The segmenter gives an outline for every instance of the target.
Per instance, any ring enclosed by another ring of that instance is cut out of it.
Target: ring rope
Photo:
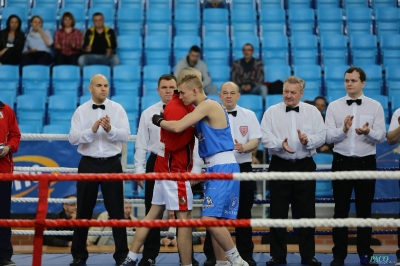
[[[400,219],[388,218],[382,218],[378,219],[370,218],[347,218],[337,219],[327,218],[317,219],[304,218],[291,220],[285,219],[248,219],[226,220],[204,220],[200,219],[176,220],[117,220],[113,219],[109,220],[85,220],[87,219],[69,220],[62,219],[56,220],[47,219],[40,222],[40,225],[46,227],[102,227],[106,226],[111,227],[147,227],[151,228],[182,227],[198,227],[202,226],[209,227],[219,227],[223,226],[242,227],[276,227],[280,228],[293,227],[297,228],[314,227],[398,227],[400,224]],[[0,219],[0,227],[33,227],[40,221],[23,220]]]
[[[68,140],[68,138],[69,134],[39,134],[23,133],[25,134],[21,134],[21,139],[24,140]],[[131,135],[129,139],[131,141],[136,141],[136,135]]]
[[[14,167],[14,171],[19,172],[43,172],[50,173],[54,172],[65,173],[76,173],[78,172],[78,168],[58,167]],[[126,172],[133,173],[134,173],[134,169],[126,169]]]
[[[295,180],[299,181],[312,180],[347,180],[384,179],[388,179],[392,180],[396,179],[400,179],[400,171],[393,172],[385,171],[345,171],[341,172],[279,172],[235,173],[231,174],[221,173],[205,173],[201,174],[185,173],[153,173],[131,174],[69,174],[65,175],[57,174],[46,174],[8,173],[0,174],[0,179],[3,181],[12,181],[16,180],[33,181],[40,180],[44,178],[49,181],[72,181],[76,180],[87,181],[112,180],[173,180],[177,181],[198,180],[212,179],[217,180],[237,180],[241,181],[262,180]]]

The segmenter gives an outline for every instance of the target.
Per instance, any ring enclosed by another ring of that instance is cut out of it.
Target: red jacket
[[[161,128],[160,141],[165,144],[164,157],[158,156],[155,165],[154,172],[191,172],[193,164],[193,151],[195,139],[194,138],[195,127],[190,127],[179,133],[170,132]],[[174,93],[173,98],[169,101],[164,110],[164,120],[180,120],[186,115],[194,110],[193,105],[185,106],[179,98],[179,94]]]
[[[11,107],[4,103],[0,102],[0,143],[5,143],[5,145],[11,146],[12,150],[9,154],[0,159],[0,173],[13,173],[13,166],[12,154],[13,153],[17,152],[20,142],[21,134],[17,122],[15,114]]]

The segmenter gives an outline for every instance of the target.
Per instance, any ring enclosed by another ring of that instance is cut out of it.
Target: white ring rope
[[[50,172],[69,173],[76,173],[78,172],[78,168],[58,167],[39,167],[36,166],[32,167],[14,167],[14,172],[37,172],[44,173],[42,172],[48,173],[46,172],[52,173]],[[125,173],[134,173],[134,169],[126,169]]]
[[[68,140],[68,134],[37,134],[23,133],[25,134],[21,134],[21,139],[24,140]],[[136,141],[136,135],[131,135],[129,139],[131,141]]]
[[[69,231],[45,230],[43,235],[49,235],[68,236],[72,236],[74,231]],[[88,236],[109,236],[113,235],[111,231],[88,231]],[[15,235],[34,235],[36,231],[32,230],[12,230],[12,234]],[[176,234],[172,232],[166,231],[161,231],[159,236],[175,236]],[[192,236],[205,236],[206,232],[204,231],[200,231],[202,232],[192,232]],[[127,231],[127,235],[129,236],[133,236],[135,235],[135,231]]]
[[[15,203],[36,203],[38,202],[38,198],[22,197],[20,198],[11,198],[11,201]],[[48,203],[75,203],[76,199],[53,198],[52,198],[48,198]],[[144,199],[124,199],[124,203],[144,204]],[[203,200],[199,199],[197,200],[193,200],[193,204],[201,204],[205,201]],[[104,199],[97,199],[97,202],[104,202]]]

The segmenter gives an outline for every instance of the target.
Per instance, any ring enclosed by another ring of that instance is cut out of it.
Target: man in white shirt
[[[238,85],[233,82],[226,82],[221,87],[219,95],[220,99],[228,114],[231,131],[234,142],[234,156],[239,165],[241,172],[252,172],[252,152],[258,145],[261,134],[260,125],[254,112],[248,109],[238,106],[237,102],[241,96]],[[236,235],[236,243],[239,254],[250,266],[257,265],[253,258],[253,254],[254,244],[252,240],[252,227],[235,227]],[[241,181],[240,186],[239,207],[237,217],[239,219],[252,219],[251,210],[253,205],[254,199],[255,181]],[[209,232],[207,231],[204,247],[204,252],[207,258],[206,263],[211,262],[215,257]]]
[[[263,146],[268,149],[272,157],[269,169],[270,172],[312,172],[316,170],[316,165],[312,158],[316,153],[316,149],[325,143],[325,128],[321,114],[315,106],[299,101],[304,94],[305,82],[300,78],[291,75],[284,81],[283,92],[283,102],[272,106],[265,111],[261,122],[262,142]],[[295,210],[299,218],[315,218],[315,199],[316,181],[279,180],[269,182],[270,190],[270,213],[272,219],[288,219],[288,210],[292,197],[294,206],[300,206]],[[321,262],[315,259],[315,228],[299,228],[299,246],[301,258],[301,264],[312,266],[320,266]],[[286,228],[271,228],[271,253],[272,259],[265,264],[268,266],[286,264],[287,247],[286,242]]]
[[[332,164],[332,171],[376,170],[376,144],[382,143],[385,139],[386,134],[383,109],[380,103],[370,98],[366,97],[363,93],[363,89],[366,79],[366,74],[361,68],[355,67],[350,67],[344,74],[344,85],[347,92],[347,95],[329,104],[326,114],[325,120],[327,132],[326,141],[329,144],[334,143],[334,156]],[[371,206],[375,190],[375,184],[376,180],[347,180],[333,180],[332,182],[335,205],[334,218],[347,218],[349,214],[351,194],[354,188],[356,202],[356,212],[357,218],[371,218]],[[332,250],[333,256],[333,260],[330,266],[342,266],[347,255],[348,241],[348,227],[333,228],[333,229],[333,238],[334,246]],[[370,259],[374,251],[370,248],[372,228],[368,227],[357,228],[357,252],[360,258],[360,264],[365,265],[370,264]]]
[[[108,99],[109,87],[107,78],[100,74],[95,74],[90,81],[89,90],[92,95],[91,99],[77,108],[71,120],[71,127],[68,139],[72,145],[78,145],[78,152],[83,155],[78,167],[78,173],[122,173],[122,166],[120,160],[122,143],[128,141],[130,134],[130,129],[127,114],[121,105]],[[124,204],[123,181],[77,181],[77,219],[91,219],[93,211],[97,198],[99,185],[101,186],[105,207],[109,214],[111,219],[124,219]],[[85,227],[78,227],[74,230],[71,251],[73,259],[69,266],[78,266],[85,265],[89,254],[86,247],[87,234],[89,228]],[[115,242],[115,252],[113,256],[118,266],[124,260],[128,252],[126,229],[121,227],[113,228],[113,235]]]

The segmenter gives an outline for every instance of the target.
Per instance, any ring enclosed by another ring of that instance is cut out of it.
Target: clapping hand
[[[301,143],[301,144],[306,145],[308,142],[308,138],[306,134],[302,133],[301,132],[299,129],[297,130],[299,139]]]
[[[358,135],[368,135],[370,131],[369,124],[367,121],[362,128],[356,128],[355,130]]]
[[[285,151],[289,153],[293,154],[296,152],[292,150],[291,149],[288,143],[288,138],[285,138],[283,142],[282,141],[282,146]]]

